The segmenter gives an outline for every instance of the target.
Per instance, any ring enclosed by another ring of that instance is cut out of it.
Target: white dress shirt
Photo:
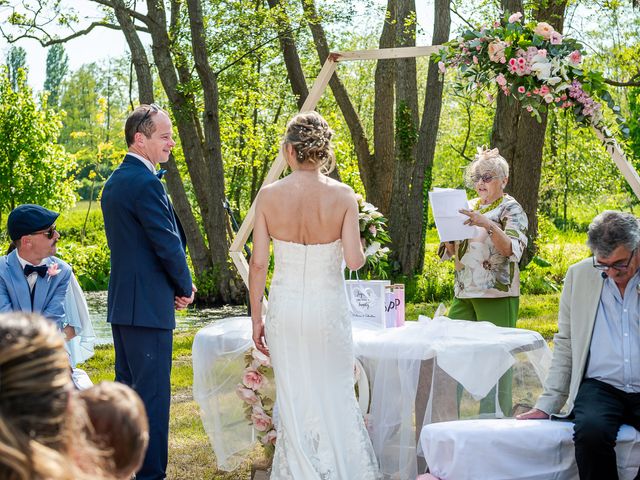
[[[155,166],[147,159],[135,153],[129,152],[126,154],[134,157],[141,161],[151,172],[155,174],[156,172]]]
[[[37,280],[37,272],[33,272],[27,276],[27,280],[30,290],[30,291],[34,289],[33,288]],[[21,266],[23,270],[26,265],[31,265],[36,266],[45,265],[47,264],[43,260],[40,264],[36,265],[34,265],[20,257],[20,256],[16,250],[16,254]]]

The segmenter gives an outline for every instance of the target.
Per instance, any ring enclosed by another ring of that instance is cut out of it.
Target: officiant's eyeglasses
[[[41,234],[45,235],[48,239],[52,239],[57,231],[56,229],[56,225],[54,224],[46,230],[40,231],[35,232],[29,235],[34,235]]]
[[[484,174],[482,175],[475,175],[471,177],[472,182],[475,184],[479,182],[482,179],[483,183],[487,183],[491,182],[494,178],[498,178],[497,177],[490,174]]]
[[[597,270],[606,271],[610,269],[614,269],[620,272],[623,272],[627,270],[635,254],[637,249],[634,249],[631,254],[627,262],[626,263],[617,262],[611,265],[602,263],[596,263],[595,256],[591,258],[593,258],[593,265]]]
[[[138,123],[136,127],[135,132],[139,132],[139,128],[143,123],[149,116],[149,115],[152,110],[155,114],[156,113],[160,110],[159,106],[153,103],[152,102],[140,121]]]

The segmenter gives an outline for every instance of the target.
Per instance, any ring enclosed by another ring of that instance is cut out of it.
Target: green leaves
[[[0,211],[6,212],[23,203],[34,203],[59,210],[75,203],[74,187],[75,183],[71,175],[75,169],[76,165],[74,160],[57,141],[61,126],[61,118],[59,114],[43,106],[47,102],[44,97],[38,106],[26,81],[26,75],[23,69],[18,69],[14,88],[6,67],[0,67],[0,138],[4,139],[0,144],[0,183],[3,187],[0,191]]]

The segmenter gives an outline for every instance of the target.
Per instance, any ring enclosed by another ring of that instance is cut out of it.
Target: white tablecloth
[[[503,419],[499,420],[470,420],[436,423],[425,426],[422,431],[420,441],[431,473],[443,480],[578,480],[573,441],[573,423],[564,421]],[[620,480],[633,480],[640,464],[640,432],[625,424],[619,431],[616,448]]]
[[[462,385],[475,399],[485,396],[507,370],[514,365],[516,353],[520,352],[528,358],[541,382],[545,378],[551,355],[546,343],[538,333],[520,329],[499,328],[487,322],[469,322],[439,318],[418,322],[407,322],[404,327],[389,329],[374,329],[353,325],[354,353],[366,370],[371,389],[371,400],[368,417],[369,431],[383,473],[388,477],[414,480],[417,473],[416,448],[415,404],[421,367],[425,360],[433,359],[439,368]],[[255,441],[254,432],[244,417],[244,405],[235,395],[235,389],[240,380],[244,364],[244,353],[252,346],[250,317],[240,317],[220,320],[196,333],[193,346],[194,397],[200,406],[203,423],[215,452],[220,469],[232,470],[239,465]],[[424,416],[424,423],[429,423],[431,416],[429,411]],[[433,408],[430,400],[426,410]]]

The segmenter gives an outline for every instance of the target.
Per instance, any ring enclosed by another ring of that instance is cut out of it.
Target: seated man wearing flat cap
[[[8,215],[7,224],[9,236],[15,249],[7,255],[0,257],[0,312],[19,311],[36,312],[56,322],[57,326],[70,338],[73,334],[73,328],[64,325],[65,310],[64,304],[71,274],[71,266],[52,255],[56,254],[56,244],[60,236],[55,227],[55,222],[59,214],[37,205],[25,204],[17,207]]]

